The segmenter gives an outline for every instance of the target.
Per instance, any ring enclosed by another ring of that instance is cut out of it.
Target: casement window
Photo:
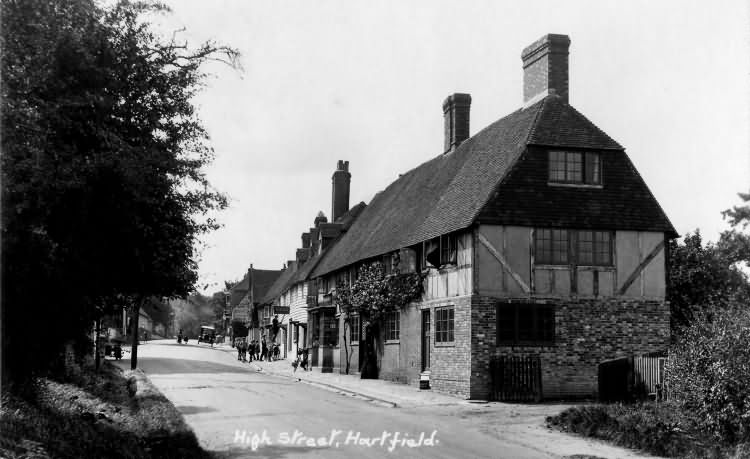
[[[439,268],[444,266],[457,264],[457,243],[458,239],[457,234],[451,233],[429,240],[424,243],[422,266]]]
[[[612,239],[610,231],[577,231],[577,241],[578,247],[577,252],[577,263],[580,265],[607,266],[612,266]]]
[[[552,229],[537,229],[535,232],[535,263],[541,264],[564,265],[569,264],[569,237],[568,230]]]
[[[360,315],[352,315],[349,320],[350,336],[350,343],[355,344],[359,344],[360,338]]]
[[[392,341],[399,340],[400,336],[400,311],[395,311],[387,314],[385,323],[385,327],[386,341]]]
[[[393,273],[397,267],[397,254],[387,254],[382,256],[382,262],[384,269],[386,275]]]
[[[454,307],[448,308],[439,308],[435,309],[435,343],[450,343],[454,342]]]
[[[497,322],[497,345],[541,346],[554,344],[555,332],[555,315],[554,304],[518,303],[497,303]]]
[[[602,183],[602,177],[601,158],[599,153],[591,152],[550,151],[548,159],[548,178],[550,182],[557,183],[599,185]]]
[[[536,228],[534,232],[534,258],[535,264],[548,265],[567,265],[571,264],[587,266],[613,266],[613,232],[609,231],[575,230]]]
[[[454,234],[442,235],[440,238],[440,261],[441,265],[446,265],[451,264],[455,265],[457,260],[457,238],[455,232]]]

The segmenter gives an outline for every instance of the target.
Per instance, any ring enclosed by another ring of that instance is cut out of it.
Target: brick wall
[[[397,344],[384,344],[380,350],[380,378],[418,386],[421,371],[421,312],[426,309],[430,310],[431,320],[430,361],[430,382],[432,390],[465,398],[470,397],[471,333],[471,296],[465,296],[420,303],[413,303],[401,311],[400,338]],[[450,343],[435,343],[435,308],[454,307],[454,341]]]
[[[665,301],[620,298],[594,299],[547,300],[555,306],[555,346],[535,347],[496,346],[496,298],[474,297],[471,310],[472,323],[471,398],[487,398],[489,394],[489,361],[493,356],[539,354],[541,358],[543,397],[550,398],[595,396],[597,392],[597,366],[601,361],[632,354],[640,354],[662,350],[668,345],[670,337],[669,318],[669,305]]]
[[[466,398],[470,397],[471,334],[471,296],[466,296],[449,301],[445,300],[430,304],[431,314],[431,366],[430,385],[434,390]],[[454,309],[454,343],[435,343],[435,309],[452,305]]]

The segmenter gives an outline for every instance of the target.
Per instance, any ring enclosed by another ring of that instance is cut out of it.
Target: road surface
[[[175,405],[195,432],[203,448],[229,458],[255,457],[282,458],[378,458],[383,457],[414,458],[511,458],[515,459],[561,457],[550,452],[549,440],[533,436],[525,440],[501,427],[502,423],[488,418],[482,424],[477,422],[483,413],[467,402],[459,402],[453,407],[439,406],[412,408],[393,408],[347,396],[289,379],[258,373],[227,351],[194,342],[188,345],[165,340],[152,342],[139,346],[139,366],[149,378]],[[130,362],[126,358],[119,364],[128,369]]]

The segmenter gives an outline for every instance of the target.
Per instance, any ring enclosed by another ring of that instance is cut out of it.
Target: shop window
[[[332,314],[324,314],[323,319],[323,345],[328,346],[338,346],[338,319]]]

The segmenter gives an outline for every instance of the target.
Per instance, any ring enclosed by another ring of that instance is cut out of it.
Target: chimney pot
[[[444,154],[452,151],[460,145],[464,140],[469,139],[471,95],[463,93],[454,93],[446,98],[443,103],[444,123]]]
[[[562,98],[563,102],[568,103],[569,95],[569,65],[568,60],[570,39],[567,35],[547,34],[524,49],[522,53],[524,76],[524,103],[534,102],[547,95],[554,94]]]

